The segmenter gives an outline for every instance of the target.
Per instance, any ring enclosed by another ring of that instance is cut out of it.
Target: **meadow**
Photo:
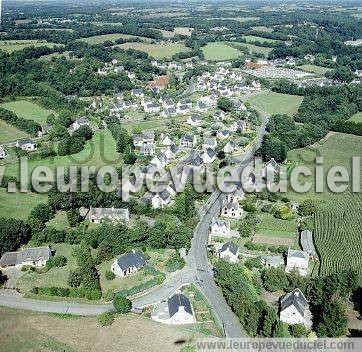
[[[302,65],[297,67],[306,72],[314,73],[319,75],[323,75],[327,72],[331,70],[331,69],[315,65],[309,64],[305,64],[307,65]]]
[[[121,38],[125,39],[134,38],[136,37],[141,39],[142,40],[147,41],[151,41],[151,39],[149,38],[144,37],[140,37],[132,35],[122,34],[117,33],[113,34],[109,34],[94,36],[78,39],[89,44],[90,45],[94,45],[103,43],[106,41],[110,41],[114,42],[116,40]]]
[[[264,26],[253,26],[252,29],[256,31],[262,32],[269,33],[273,32],[273,28]]]
[[[136,43],[130,43],[125,43],[116,46],[125,49],[133,49],[146,52],[151,56],[157,59],[166,58],[170,58],[176,53],[189,51],[190,49],[183,45],[184,44],[174,43],[161,45],[161,44]]]
[[[0,144],[3,143],[12,141],[28,137],[28,134],[16,128],[2,120],[0,120]]]
[[[248,36],[243,36],[243,40],[244,39],[248,42],[253,42],[258,41],[262,43],[264,42],[267,43],[276,43],[280,41],[276,40],[275,40],[252,35],[246,35]]]
[[[6,188],[0,188],[0,217],[13,218],[21,220],[26,220],[35,206],[41,203],[47,203],[47,197],[46,195],[31,193],[22,193],[18,192],[14,193],[8,193]]]
[[[238,57],[242,55],[242,53],[238,50],[232,47],[225,43],[219,42],[215,42],[213,43],[209,43],[205,46],[201,48],[204,54],[206,60],[213,61],[219,61],[236,59]]]
[[[2,50],[10,53],[16,51],[21,50],[25,48],[30,46],[39,47],[43,46],[52,47],[57,44],[51,43],[49,43],[45,41],[29,40],[7,40],[5,41],[0,41],[0,50]]]
[[[265,47],[261,46],[257,46],[249,43],[232,43],[235,44],[239,47],[244,47],[248,49],[250,51],[254,53],[260,53],[266,56],[270,55],[269,54],[272,50],[272,48]]]
[[[348,120],[351,121],[358,123],[362,123],[362,112],[359,112],[355,114]]]
[[[268,92],[253,96],[247,99],[251,104],[271,115],[276,114],[285,114],[292,115],[296,113],[303,99],[303,97],[273,92]]]
[[[17,100],[19,101],[10,102],[1,104],[0,107],[11,111],[15,113],[19,117],[37,122],[40,124],[46,124],[47,115],[48,116],[51,114],[56,114],[54,111],[46,109],[32,102],[25,100]]]

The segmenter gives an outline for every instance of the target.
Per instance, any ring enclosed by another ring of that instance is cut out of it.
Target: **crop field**
[[[2,120],[0,120],[0,144],[3,143],[16,140],[19,139],[25,138],[29,135],[28,134],[16,128]]]
[[[271,115],[276,114],[285,114],[292,115],[296,113],[303,99],[303,97],[273,92],[268,92],[257,95],[251,97],[247,99],[251,104],[264,111]]]
[[[32,102],[24,100],[17,101],[6,103],[1,104],[0,107],[11,111],[15,113],[19,117],[26,119],[33,120],[41,124],[45,124],[46,122],[47,116],[51,114],[55,114],[55,112],[51,110],[48,110]]]
[[[0,217],[13,218],[22,220],[26,220],[34,207],[40,203],[46,203],[47,197],[44,195],[32,193],[19,193],[21,192],[13,193],[8,193],[6,189],[0,187]]]
[[[114,34],[109,34],[94,36],[89,37],[85,38],[81,38],[80,40],[89,44],[90,45],[94,45],[103,43],[106,41],[110,41],[114,42],[116,40],[122,38],[126,39],[138,37],[133,35],[122,34],[116,33]],[[141,40],[150,41],[152,40],[150,38],[142,37],[139,37]]]
[[[10,53],[15,51],[25,49],[23,48],[31,46],[38,47],[44,46],[51,47],[52,47],[56,44],[52,43],[49,43],[45,41],[29,40],[8,40],[4,41],[0,41],[0,50],[2,50]]]
[[[357,113],[350,118],[349,121],[352,121],[358,123],[362,123],[362,112],[359,112]]]
[[[331,69],[315,65],[309,64],[305,64],[307,65],[302,65],[297,67],[303,70],[303,71],[317,74],[322,75],[323,75],[327,72],[331,70]]]
[[[204,54],[206,60],[212,61],[216,61],[231,60],[236,58],[242,55],[242,53],[238,50],[230,46],[225,43],[220,42],[217,42],[213,43],[209,43],[205,46],[201,48]]]
[[[123,49],[133,49],[146,52],[151,56],[157,59],[166,58],[171,58],[175,54],[181,52],[186,52],[191,50],[182,44],[174,43],[161,45],[161,44],[134,43],[124,43],[117,46]]]
[[[92,140],[87,142],[83,151],[70,156],[57,156],[42,160],[29,160],[28,166],[30,175],[36,166],[46,166],[53,170],[55,170],[57,166],[62,166],[66,167],[73,166],[80,166],[85,165],[94,166],[98,168],[105,165],[120,165],[121,160],[118,153],[116,151],[116,143],[108,130],[103,130],[95,133]],[[19,166],[17,162],[16,164],[10,164],[6,165],[5,175],[17,176],[19,171]]]
[[[267,38],[259,37],[260,36],[246,35],[248,36],[243,36],[243,40],[244,39],[248,42],[253,42],[258,41],[262,43],[264,42],[269,43],[277,43],[278,41],[279,40],[275,40]]]
[[[194,345],[196,334],[185,329],[160,324],[144,317],[131,314],[117,316],[113,324],[107,327],[100,327],[96,317],[78,317],[39,313],[0,307],[0,351],[5,352],[21,351],[68,352],[108,352],[119,351],[138,352],[146,349],[149,352],[178,352],[185,344]]]
[[[174,28],[174,32],[175,34],[184,35],[191,36],[191,35],[193,28],[183,27],[176,27]]]

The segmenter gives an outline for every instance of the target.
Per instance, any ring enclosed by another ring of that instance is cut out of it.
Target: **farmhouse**
[[[195,135],[193,136],[185,134],[185,135],[182,136],[180,140],[180,147],[189,148],[194,148],[197,142],[197,137]]]
[[[111,207],[113,208],[95,208],[91,207],[88,214],[89,221],[92,223],[98,224],[102,222],[104,220],[108,220],[114,222],[124,222],[126,225],[129,221],[129,210],[127,209],[117,208]]]
[[[125,277],[131,274],[132,273],[136,272],[146,265],[146,260],[142,252],[135,252],[134,250],[130,253],[124,254],[114,261],[112,265],[111,264],[111,269],[114,274],[121,277]]]
[[[0,146],[0,159],[4,159],[6,157],[6,153],[2,146]]]
[[[282,298],[280,304],[280,320],[290,325],[302,324],[309,328],[311,327],[310,311],[309,310],[307,301],[305,297],[301,291],[297,288],[283,297]]]
[[[296,250],[289,248],[287,258],[287,264],[285,270],[286,272],[290,272],[294,269],[297,269],[300,275],[302,276],[306,276],[308,271],[309,258],[309,254],[307,252]]]
[[[25,140],[18,141],[20,140],[18,140],[16,144],[16,147],[20,148],[26,151],[33,151],[37,149],[37,147],[36,143],[29,139]]]
[[[7,252],[1,257],[0,262],[0,267],[4,268],[12,266],[21,267],[24,265],[36,266],[37,267],[45,266],[47,261],[51,258],[52,252],[49,246],[43,246],[45,247],[23,248],[17,252]]]
[[[151,314],[151,318],[156,321],[166,324],[172,325],[176,325],[193,324],[195,321],[195,319],[190,301],[186,296],[179,292],[177,292],[172,296],[165,301],[158,304],[155,309]]]
[[[219,259],[224,259],[232,263],[236,263],[238,260],[239,253],[239,249],[238,245],[232,242],[226,242],[228,243],[224,243],[217,253]]]

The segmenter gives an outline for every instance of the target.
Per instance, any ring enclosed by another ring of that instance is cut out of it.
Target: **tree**
[[[114,297],[113,301],[113,305],[117,313],[125,314],[129,312],[130,311],[132,307],[132,302],[124,296],[118,295]]]
[[[221,110],[225,112],[230,112],[233,108],[234,107],[233,103],[229,98],[223,97],[219,97],[217,101],[217,107]]]
[[[112,271],[108,270],[107,270],[105,274],[106,279],[111,281],[111,280],[115,279],[115,275]]]
[[[24,223],[23,221],[10,218],[0,218],[0,257],[6,252],[12,251],[16,251],[21,245],[27,243],[31,236],[31,229],[29,225]]]
[[[296,338],[308,337],[308,331],[304,325],[302,324],[296,324],[291,326],[290,327],[290,331],[292,336]]]
[[[288,284],[287,278],[285,273],[283,269],[271,267],[272,268],[264,269],[262,272],[261,279],[262,277],[263,284],[266,290],[270,292],[274,292],[278,290],[283,290]]]
[[[278,138],[271,135],[265,135],[263,138],[262,145],[260,149],[260,151],[263,161],[267,162],[268,161],[273,158],[274,158],[277,163],[281,163],[284,162],[287,157],[287,151],[283,142]]]
[[[309,216],[314,215],[317,209],[316,202],[310,199],[307,199],[301,203],[298,209],[298,211],[299,215],[304,216]]]
[[[69,224],[71,227],[75,227],[79,225],[79,224],[82,220],[78,209],[68,209],[66,213]]]

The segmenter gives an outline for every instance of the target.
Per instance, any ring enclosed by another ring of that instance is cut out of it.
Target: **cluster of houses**
[[[136,77],[135,73],[131,71],[127,70],[121,65],[119,65],[119,63],[117,59],[113,59],[110,63],[106,63],[104,67],[98,69],[97,73],[104,76],[106,75],[123,73],[127,75],[131,81],[135,79]]]

